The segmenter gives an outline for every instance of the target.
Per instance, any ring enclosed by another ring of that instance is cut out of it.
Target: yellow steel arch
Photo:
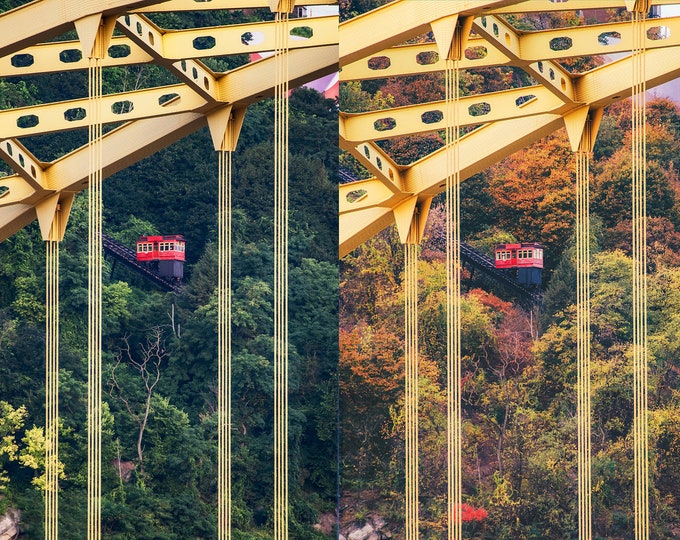
[[[221,73],[214,72],[198,59],[208,56],[216,57],[273,50],[275,44],[266,37],[273,32],[273,23],[269,22],[173,31],[160,28],[148,18],[147,13],[176,11],[271,8],[268,0],[215,0],[211,2],[135,0],[104,0],[83,3],[54,0],[38,0],[0,15],[0,76],[27,78],[44,73],[86,70],[87,60],[78,41],[48,41],[74,29],[75,21],[99,12],[121,32],[112,38],[108,54],[102,61],[103,68],[153,62],[166,68],[182,82],[178,85],[147,89],[104,96],[104,123],[127,122],[103,136],[103,174],[105,178],[206,125],[208,117],[227,107],[242,112],[249,104],[274,95],[275,59],[267,56],[236,69]],[[0,156],[16,173],[0,180],[0,242],[42,215],[35,213],[40,204],[57,194],[61,203],[86,188],[87,175],[87,146],[51,162],[46,162],[31,154],[20,141],[26,137],[87,127],[87,119],[72,113],[86,108],[86,99],[5,110],[0,113]],[[291,27],[302,26],[312,29],[310,39],[289,38],[289,76],[291,88],[336,71],[338,64],[337,15],[292,20]],[[246,31],[264,36],[261,42],[246,46],[240,38]],[[195,39],[208,37],[209,49],[196,48]],[[304,5],[335,4],[334,0],[309,0]],[[126,55],[112,52],[123,47]],[[29,117],[34,121],[27,123],[21,120]]]
[[[460,65],[462,70],[496,66],[513,66],[527,72],[537,85],[497,92],[471,95],[461,99],[461,125],[478,126],[459,141],[462,180],[480,171],[515,151],[564,126],[569,115],[585,106],[595,110],[630,96],[631,51],[633,40],[628,22],[602,20],[606,9],[627,7],[625,0],[604,0],[557,2],[549,0],[511,1],[432,1],[395,0],[367,14],[340,23],[341,81],[364,80],[385,77],[397,77],[444,71],[444,63],[435,40],[421,39],[429,31],[437,38],[438,21],[453,17],[473,17],[472,27]],[[429,102],[382,110],[346,113],[340,110],[340,147],[351,153],[372,174],[370,178],[342,184],[339,189],[340,219],[339,253],[342,257],[379,231],[394,223],[394,211],[403,201],[415,196],[422,202],[442,192],[445,185],[444,151],[437,151],[407,165],[399,165],[375,143],[385,139],[445,129],[444,102]],[[647,19],[646,84],[650,89],[680,76],[680,17]],[[593,9],[592,23],[563,28],[522,32],[510,25],[509,14]],[[583,73],[570,73],[559,63],[560,59],[611,54],[604,65]],[[423,113],[441,113],[437,122],[423,121]],[[656,7],[677,3],[669,0],[652,1]],[[663,28],[662,40],[653,30]],[[424,53],[429,54],[426,61],[421,60]]]

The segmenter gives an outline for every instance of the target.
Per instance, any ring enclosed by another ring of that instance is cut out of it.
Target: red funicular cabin
[[[183,275],[183,266],[185,259],[185,243],[183,235],[166,235],[164,236],[140,236],[137,242],[136,249],[136,255],[137,261],[143,262],[157,267],[158,271],[161,276],[178,279],[182,279]]]
[[[542,281],[543,257],[543,246],[538,243],[515,243],[513,244],[497,244],[495,251],[495,266],[499,269],[506,269],[515,273],[518,281],[524,285],[535,285],[540,286]]]

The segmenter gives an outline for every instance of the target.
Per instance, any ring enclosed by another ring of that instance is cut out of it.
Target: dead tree
[[[161,372],[161,363],[167,355],[164,345],[162,328],[154,327],[147,336],[145,344],[139,343],[140,357],[139,361],[133,354],[130,346],[128,334],[123,338],[124,346],[120,348],[111,374],[110,385],[110,395],[115,395],[121,401],[130,415],[137,423],[139,428],[137,440],[137,451],[140,469],[140,473],[144,473],[143,450],[142,442],[149,416],[153,392],[159,381]],[[125,397],[121,385],[116,377],[116,372],[122,364],[130,366],[138,372],[144,384],[145,399],[141,408],[137,409],[130,399]]]

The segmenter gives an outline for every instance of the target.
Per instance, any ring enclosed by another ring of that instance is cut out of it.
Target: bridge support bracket
[[[592,108],[586,105],[575,110],[567,114],[563,117],[570,143],[572,151],[577,152],[577,151],[592,152],[603,113],[603,108]]]
[[[243,124],[246,108],[234,109],[230,104],[207,115],[207,120],[215,151],[235,151],[238,139]]]
[[[65,233],[66,226],[70,213],[74,198],[74,194],[55,193],[34,206],[39,224],[42,237],[44,241],[62,241]]]
[[[397,228],[400,238],[401,244],[419,244],[422,240],[423,235],[432,200],[431,196],[418,202],[418,196],[412,196],[397,206],[393,209],[394,217]]]

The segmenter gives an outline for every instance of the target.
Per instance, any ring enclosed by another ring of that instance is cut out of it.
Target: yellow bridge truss
[[[180,80],[180,84],[102,96],[102,123],[124,123],[103,137],[103,176],[107,177],[206,125],[209,118],[218,118],[221,112],[245,110],[249,104],[274,95],[275,79],[275,60],[266,57],[225,73],[214,73],[199,59],[247,53],[259,53],[274,50],[275,22],[180,30],[166,30],[155,25],[147,13],[176,11],[275,8],[279,2],[264,0],[212,0],[208,2],[173,0],[158,2],[153,0],[76,2],[57,0],[39,0],[0,15],[0,77],[28,77],[45,73],[88,69],[87,56],[80,41],[49,41],[75,28],[90,17],[99,16],[105,24],[114,24],[121,35],[112,36],[102,67],[152,63],[163,66]],[[88,168],[87,145],[49,163],[31,154],[19,140],[25,137],[87,127],[87,98],[0,111],[0,155],[16,174],[0,178],[0,242],[38,218],[42,231],[49,231],[57,202],[64,208],[69,208],[74,195],[87,187]],[[311,29],[310,39],[289,39],[290,88],[337,71],[338,55],[337,15],[312,18],[291,19],[291,31],[298,26]],[[304,5],[334,4],[333,0],[306,0]],[[258,37],[250,42],[241,37],[248,32]]]
[[[461,180],[465,180],[507,156],[566,125],[577,145],[586,115],[596,116],[604,106],[631,96],[631,85],[633,36],[630,22],[610,22],[529,32],[516,30],[503,15],[568,10],[600,10],[634,6],[632,2],[621,0],[497,0],[401,0],[340,24],[340,53],[341,81],[407,76],[442,71],[456,28],[464,24],[471,29],[463,38],[462,70],[512,65],[526,72],[536,82],[532,86],[461,97],[458,114],[461,126],[478,126],[459,141]],[[443,149],[407,165],[399,165],[375,142],[393,137],[443,131],[448,121],[443,102],[430,102],[376,111],[340,114],[340,147],[352,154],[371,174],[370,178],[340,185],[340,253],[341,257],[381,230],[395,222],[400,231],[407,231],[415,208],[425,209],[431,199],[445,189],[445,153]],[[647,19],[649,34],[646,45],[646,73],[647,89],[680,77],[680,17]],[[560,59],[608,54],[619,58],[585,73],[570,73],[559,63]],[[431,31],[436,42],[407,44]],[[653,7],[678,3],[670,0],[652,1]]]

